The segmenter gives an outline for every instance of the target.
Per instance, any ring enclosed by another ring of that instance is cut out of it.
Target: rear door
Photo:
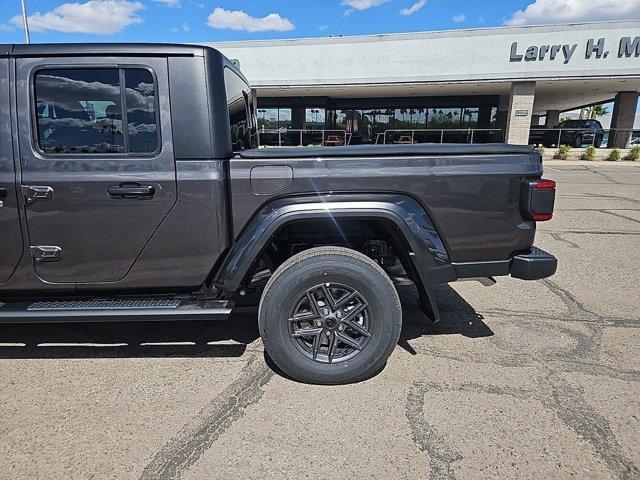
[[[119,281],[125,277],[144,247],[176,201],[176,180],[168,99],[167,59],[115,58],[105,59],[58,58],[52,59],[20,59],[16,61],[18,111],[20,116],[20,150],[22,169],[22,193],[25,199],[30,249],[38,276],[44,281],[52,283],[79,283],[94,284]]]
[[[6,282],[12,274],[20,259],[23,248],[23,244],[18,209],[18,197],[16,193],[16,178],[11,133],[11,121],[9,87],[10,83],[9,72],[9,60],[0,58],[0,283]]]

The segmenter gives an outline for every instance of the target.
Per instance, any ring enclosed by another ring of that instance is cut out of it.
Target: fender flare
[[[299,220],[355,218],[383,219],[394,223],[402,234],[410,248],[409,256],[425,288],[456,280],[456,276],[447,251],[435,227],[424,208],[414,199],[406,195],[392,194],[328,194],[324,195],[289,197],[274,200],[264,205],[249,222],[232,245],[215,277],[214,285],[219,291],[236,292],[272,236],[286,225]]]

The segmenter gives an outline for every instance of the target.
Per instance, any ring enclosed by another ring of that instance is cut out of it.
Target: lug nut
[[[338,324],[338,330],[341,331],[345,328],[344,327],[341,323],[339,326]]]
[[[330,336],[331,334],[332,333],[328,330],[324,333],[326,333],[326,336]]]
[[[330,313],[329,309],[325,308],[323,311],[324,316],[325,315],[329,315]]]
[[[316,324],[319,328],[320,327],[322,326],[322,322],[321,321],[317,321]]]
[[[336,313],[336,317],[338,318],[342,318],[342,313],[343,312],[339,311],[337,312]]]

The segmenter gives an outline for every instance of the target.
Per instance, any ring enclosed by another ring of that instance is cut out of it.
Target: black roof
[[[213,48],[200,45],[166,44],[154,43],[60,43],[58,44],[28,44],[0,45],[0,56],[23,57],[81,56],[85,57],[110,55],[117,56],[202,56],[205,49],[211,50],[220,53]]]

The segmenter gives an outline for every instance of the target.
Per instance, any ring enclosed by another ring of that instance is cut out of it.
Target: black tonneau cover
[[[525,146],[502,144],[411,144],[409,145],[361,145],[338,147],[284,147],[253,149],[243,151],[239,153],[239,158],[252,159],[328,157],[371,157],[394,156],[423,156],[446,155],[505,154],[532,154],[535,148],[529,146]]]

